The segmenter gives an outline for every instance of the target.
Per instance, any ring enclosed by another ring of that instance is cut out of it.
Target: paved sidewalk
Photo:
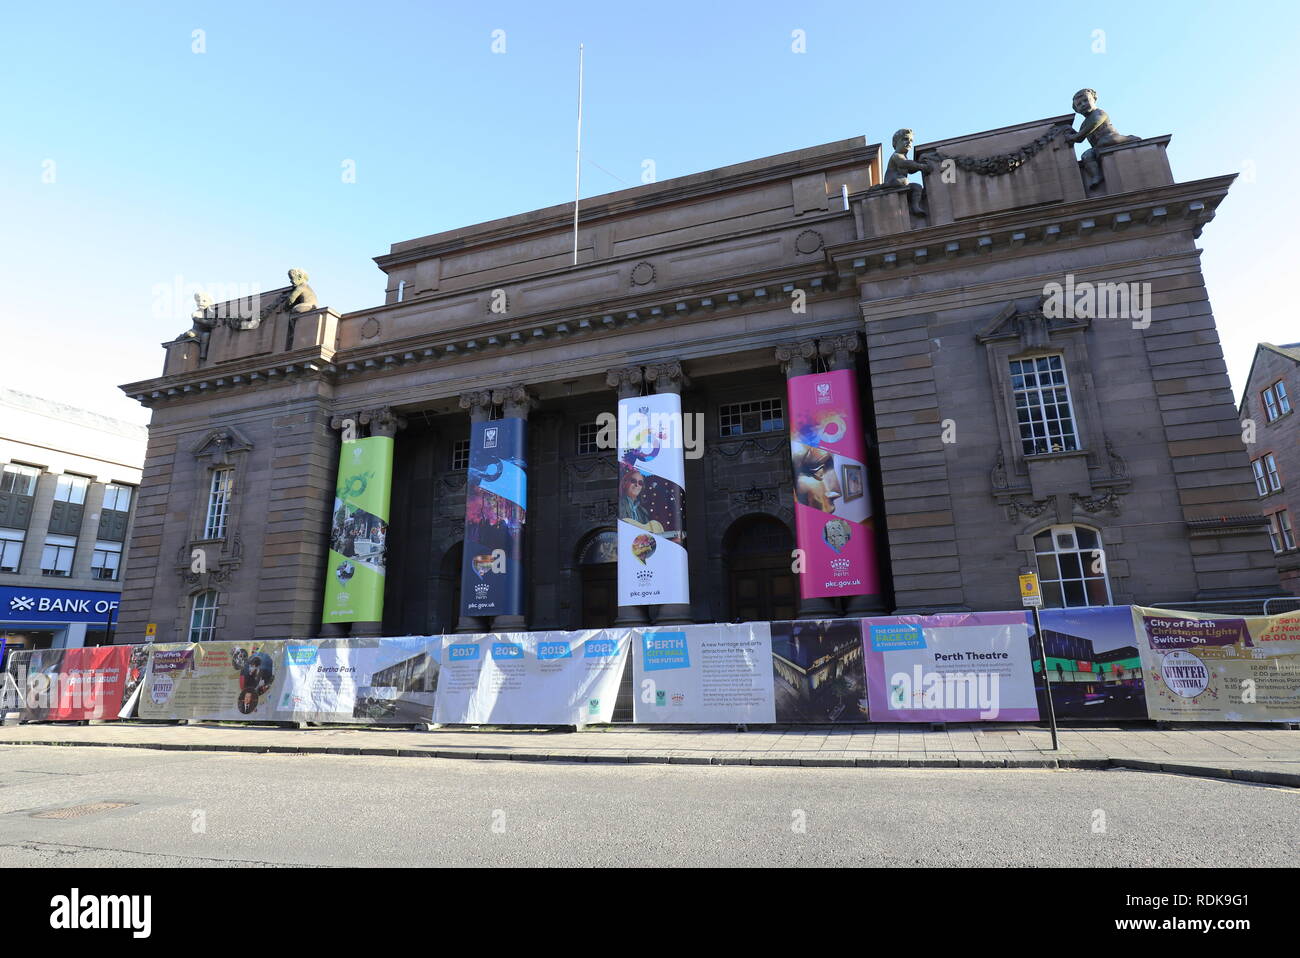
[[[0,729],[0,746],[29,745],[105,746],[268,753],[304,753],[573,762],[956,768],[1131,768],[1300,787],[1300,731],[1256,726],[1185,726],[1173,729],[1104,726],[1060,729],[1060,751],[1052,751],[1049,729],[988,725],[952,725],[938,732],[928,726],[864,725],[837,727],[763,726],[739,733],[734,727],[595,727],[576,732],[550,730],[442,728],[426,731],[403,729],[326,727],[296,728],[219,724],[183,725],[115,722],[91,725],[53,724],[6,725]]]

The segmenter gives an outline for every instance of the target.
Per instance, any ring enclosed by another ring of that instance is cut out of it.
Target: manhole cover
[[[69,819],[76,818],[131,806],[138,804],[133,802],[97,802],[49,810],[32,814],[30,817],[41,819]]]

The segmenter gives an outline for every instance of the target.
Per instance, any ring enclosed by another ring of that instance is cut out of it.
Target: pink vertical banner
[[[788,382],[791,450],[794,482],[797,545],[803,554],[804,570],[799,579],[803,598],[879,594],[880,588],[863,433],[855,374],[849,369],[791,377]]]

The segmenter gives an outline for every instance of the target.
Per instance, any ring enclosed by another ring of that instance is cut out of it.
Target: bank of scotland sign
[[[0,621],[15,622],[102,623],[111,616],[116,623],[120,593],[77,590],[65,590],[36,588],[0,587]]]

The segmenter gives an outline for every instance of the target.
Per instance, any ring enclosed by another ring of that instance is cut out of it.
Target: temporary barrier
[[[1132,615],[1128,606],[1043,609],[1039,616],[1046,648],[1047,672],[1057,719],[1115,720],[1147,718],[1139,639],[1134,632]],[[1033,664],[1036,694],[1042,711],[1046,709],[1042,660],[1035,637]]]

